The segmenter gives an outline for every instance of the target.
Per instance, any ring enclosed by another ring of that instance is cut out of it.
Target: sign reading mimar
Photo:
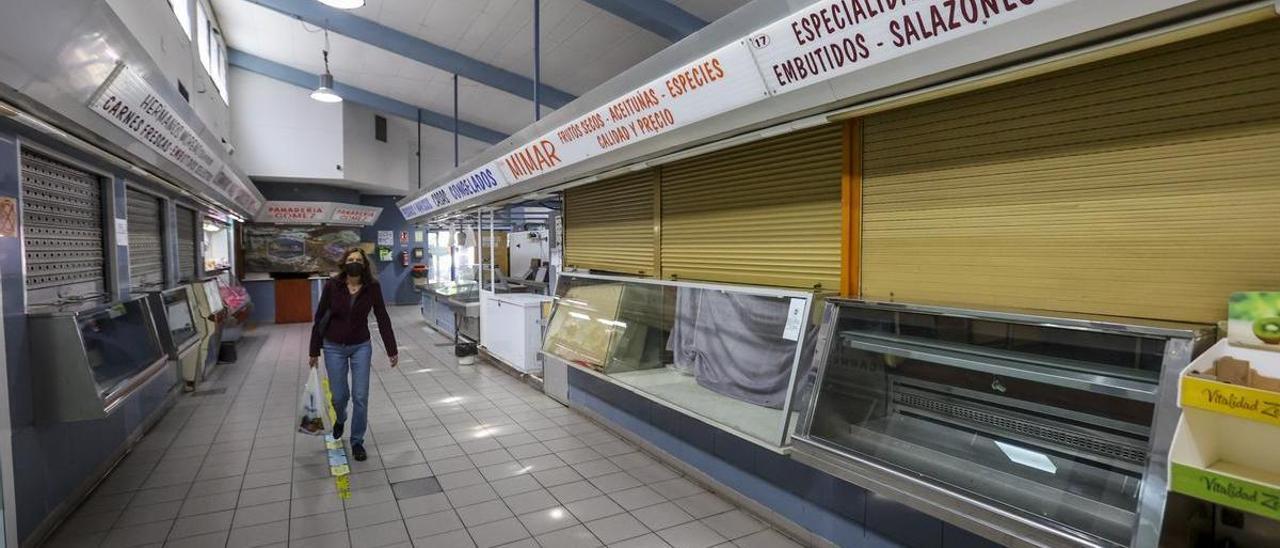
[[[916,51],[928,49],[969,34],[986,31],[1013,20],[1066,3],[1071,0],[823,0],[811,4],[615,99],[522,145],[462,177],[464,182],[480,172],[500,172],[497,184],[483,186],[467,194],[440,192],[455,181],[441,185],[400,206],[408,220],[550,172],[776,95],[799,89]]]

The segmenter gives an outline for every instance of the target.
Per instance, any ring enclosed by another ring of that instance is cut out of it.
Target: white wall
[[[413,132],[414,123],[397,117],[381,114],[387,121],[387,142],[375,140],[375,111],[358,104],[343,102],[344,175],[347,180],[377,188],[370,188],[365,192],[399,195],[408,194],[411,177],[417,177],[413,170],[412,154],[416,147],[416,136]]]
[[[385,144],[374,139],[374,110],[349,101],[338,104],[323,104],[309,98],[312,91],[232,66],[228,77],[232,102],[232,135],[236,148],[235,159],[250,177],[256,177],[320,182],[357,189],[368,194],[406,195],[418,188],[418,169],[422,170],[423,187],[429,185],[453,169],[453,140],[451,132],[422,125],[422,156],[419,167],[414,167],[418,136],[414,121],[387,114],[389,138]],[[488,144],[465,137],[459,137],[460,160],[464,162],[487,148]]]
[[[230,91],[236,106],[232,112],[232,133],[236,148],[235,159],[250,177],[312,179],[332,181],[344,179],[344,171],[337,167],[343,163],[343,105],[320,103],[309,98],[310,91],[241,69],[232,67],[229,76]]]
[[[231,109],[221,98],[212,80],[198,59],[193,43],[188,39],[166,0],[106,0],[108,4],[160,68],[169,84],[176,92],[178,80],[182,82],[189,92],[190,103],[197,115],[213,134],[226,141],[234,143],[232,134]],[[235,102],[235,97],[229,93],[230,101]],[[194,20],[194,0],[191,11]],[[173,0],[186,2],[190,0]]]

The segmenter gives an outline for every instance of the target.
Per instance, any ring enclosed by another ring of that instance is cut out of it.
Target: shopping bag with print
[[[301,399],[300,410],[301,419],[299,428],[300,432],[312,435],[325,435],[325,427],[321,413],[325,406],[317,368],[311,368],[309,377],[304,389]]]

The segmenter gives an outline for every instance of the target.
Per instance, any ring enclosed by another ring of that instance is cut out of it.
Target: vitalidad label
[[[1201,499],[1273,519],[1280,519],[1280,491],[1274,487],[1246,481],[1216,473],[1175,463],[1173,467],[1171,490]]]
[[[1182,380],[1182,405],[1275,425],[1280,425],[1280,393],[1226,384],[1189,376]]]

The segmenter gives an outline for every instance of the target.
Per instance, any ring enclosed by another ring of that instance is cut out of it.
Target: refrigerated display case
[[[193,304],[189,299],[189,293],[184,286],[173,289],[148,293],[148,303],[155,323],[158,327],[161,344],[174,368],[179,379],[185,383],[195,383],[199,370],[199,357],[200,331],[197,326],[199,318],[193,310]]]
[[[221,330],[224,317],[224,305],[218,288],[216,279],[207,279],[190,285],[195,298],[196,308],[204,325],[204,335],[201,339],[200,348],[198,354],[201,364],[198,380],[202,380],[209,368],[216,364],[218,351],[221,341]]]
[[[568,272],[560,273],[555,300],[542,346],[544,374],[549,380],[565,377],[559,369],[571,365],[669,408],[774,451],[783,452],[796,417],[791,398],[802,364],[808,363],[817,329],[809,314],[819,297],[811,292],[762,287],[696,283]]]
[[[142,387],[154,380],[158,383],[168,370],[167,359],[145,296],[139,296],[131,299],[74,312],[53,311],[29,314],[27,318],[34,376],[32,385],[38,420],[42,422],[64,422],[99,419],[110,415]]]
[[[952,307],[831,298],[826,306],[812,373],[802,384],[813,387],[797,405],[805,409],[793,441],[795,458],[1000,543],[1016,545],[1094,546],[1156,545],[1165,506],[1168,451],[1177,416],[1177,373],[1213,340],[1213,327],[1133,320],[1054,316],[1031,312],[974,310]]]

